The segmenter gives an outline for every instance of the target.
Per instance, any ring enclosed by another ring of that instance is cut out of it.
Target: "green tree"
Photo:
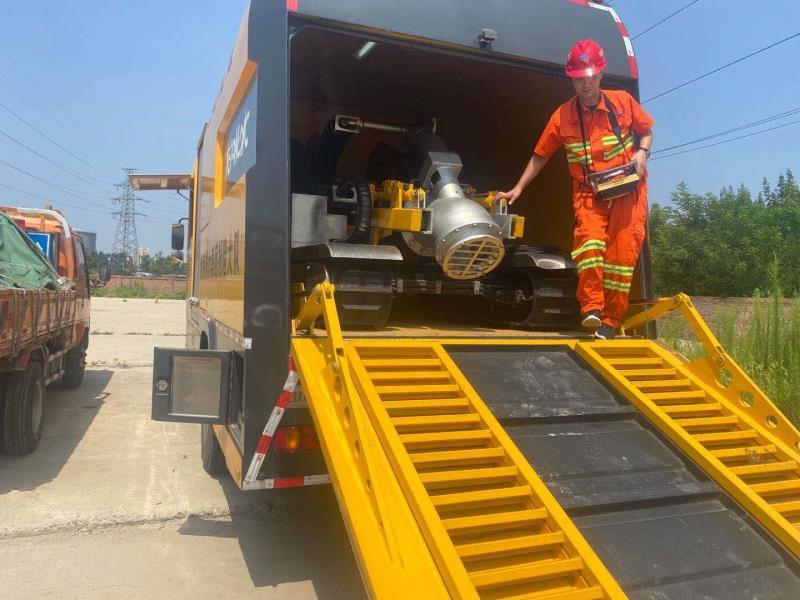
[[[683,291],[695,295],[736,296],[750,295],[757,289],[765,289],[770,282],[770,263],[776,255],[778,275],[782,289],[794,292],[800,291],[800,191],[791,170],[780,175],[775,189],[764,179],[761,191],[755,199],[745,187],[725,187],[717,194],[694,195],[685,183],[679,184],[671,196],[671,206],[652,206],[650,218],[650,240],[653,251],[654,277],[657,291],[663,295]]]

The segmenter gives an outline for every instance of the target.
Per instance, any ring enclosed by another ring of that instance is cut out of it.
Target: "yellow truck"
[[[800,434],[719,345],[686,296],[653,298],[648,248],[639,261],[623,336],[598,342],[576,327],[575,266],[566,252],[572,245],[570,181],[564,160],[553,160],[514,209],[494,202],[493,191],[513,181],[552,111],[572,94],[562,64],[573,41],[591,36],[607,50],[605,85],[638,94],[636,61],[626,29],[610,5],[580,0],[437,1],[253,0],[246,13],[210,119],[202,130],[192,175],[131,175],[135,189],[189,189],[187,348],[155,351],[152,415],[157,420],[200,423],[203,466],[212,474],[226,469],[243,490],[332,484],[368,594],[377,598],[800,598]],[[708,354],[689,362],[655,340],[655,318],[675,309],[685,315]],[[174,251],[183,254],[184,226],[175,225]]]

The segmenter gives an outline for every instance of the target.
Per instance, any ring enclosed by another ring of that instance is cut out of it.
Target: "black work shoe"
[[[615,328],[607,324],[602,324],[594,333],[595,338],[599,340],[611,340],[615,338]]]
[[[584,328],[594,330],[601,326],[601,312],[595,309],[588,312],[582,315],[582,319],[581,324]]]

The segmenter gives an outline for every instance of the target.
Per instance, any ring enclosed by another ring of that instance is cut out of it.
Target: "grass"
[[[718,311],[712,329],[724,348],[787,417],[796,424],[800,424],[800,302],[793,303],[789,308],[785,308],[781,290],[774,284],[772,292],[767,298],[756,292],[749,315],[734,307],[723,308]],[[699,342],[688,338],[693,337],[682,319],[671,319],[662,325],[664,341],[690,360],[706,355]]]
[[[111,289],[100,287],[92,289],[92,296],[99,297],[105,297],[129,299],[129,298],[164,299],[185,299],[185,292],[179,292],[172,293],[158,292],[155,293],[147,292],[143,286],[122,286],[117,288]]]

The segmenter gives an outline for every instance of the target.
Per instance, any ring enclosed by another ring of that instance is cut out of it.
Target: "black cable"
[[[48,198],[2,183],[0,183],[0,187],[8,189],[16,193],[19,193],[48,203],[55,204],[55,200]],[[67,207],[78,210],[89,212],[93,214],[98,214],[97,210],[91,209],[84,207],[77,206],[58,200],[57,203],[59,207]],[[168,224],[172,224],[172,221],[150,217],[141,213],[136,213],[136,216],[139,216],[147,220]],[[105,214],[112,216],[116,215],[115,211],[110,211],[106,210]]]
[[[655,155],[672,150],[726,135],[752,127],[777,120],[789,116],[800,113],[800,107],[768,117],[730,129],[712,134],[686,142],[661,149],[654,150],[651,154]]]
[[[651,159],[652,160],[657,160],[680,155],[725,144],[731,142],[747,138],[779,129],[792,125],[799,124],[800,120],[796,120],[784,124],[732,138],[718,142],[670,154],[658,156]]]
[[[0,134],[16,144],[27,150],[49,163],[74,177],[84,183],[92,186],[102,191],[106,191],[105,189],[94,183],[90,180],[84,178],[81,174],[50,158],[44,155],[23,143],[18,140],[1,129]],[[104,184],[109,186],[113,184]]]
[[[687,4],[677,10],[634,36],[630,39],[634,40],[648,32],[682,12],[700,0],[693,0]]]
[[[714,74],[774,47],[800,36],[800,31],[788,37],[771,44],[747,55],[737,59],[713,70],[689,80],[648,99],[643,101],[642,104],[652,101],[707,77]]]
[[[60,185],[31,173],[20,168],[0,158],[0,163],[14,170],[26,175],[59,191],[67,194],[77,199],[99,207],[105,210],[109,210],[110,206],[105,206],[87,199],[80,190],[73,190]]]
[[[8,189],[14,192],[29,196],[51,204],[56,203],[53,199],[44,197],[39,195],[28,192],[6,184],[0,183],[0,187]],[[97,214],[98,210],[72,205],[61,201],[57,202],[60,206],[64,206]],[[108,214],[112,214],[109,211]]]
[[[36,132],[41,136],[54,145],[69,155],[88,167],[111,178],[116,181],[115,177],[100,169],[76,155],[72,152],[48,136],[26,120],[5,104],[0,101],[0,108],[2,108],[8,112],[18,120]]]

